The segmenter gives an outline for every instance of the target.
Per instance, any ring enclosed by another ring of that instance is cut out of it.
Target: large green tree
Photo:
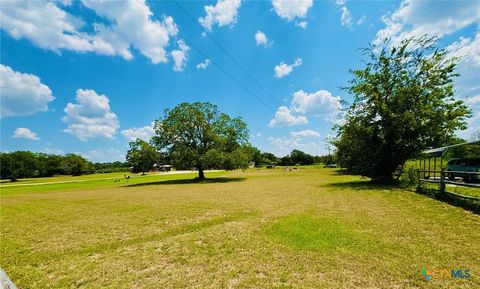
[[[250,160],[248,150],[244,148],[248,145],[248,131],[247,126],[241,118],[232,118],[225,114],[219,112],[217,106],[209,103],[196,102],[194,103],[182,103],[171,109],[166,109],[163,118],[155,121],[155,129],[157,136],[153,137],[153,142],[164,156],[170,160],[175,167],[184,168],[197,168],[200,180],[205,178],[204,169],[219,168],[232,169],[246,166]]]
[[[137,140],[129,143],[130,147],[127,153],[126,159],[133,167],[132,172],[142,172],[142,174],[151,170],[156,163],[160,160],[160,155],[157,151],[156,148],[145,141],[137,138]]]
[[[79,176],[83,174],[93,173],[94,172],[94,168],[92,164],[87,160],[81,156],[76,154],[66,154],[63,159],[62,164],[63,168],[63,172],[68,175],[77,176]]]
[[[339,135],[333,143],[336,145],[338,162],[354,173],[365,175],[376,181],[391,181],[393,172],[407,160],[422,150],[447,144],[454,136],[455,131],[466,128],[465,119],[470,116],[470,112],[465,104],[454,96],[453,80],[457,75],[455,71],[457,59],[449,58],[446,50],[437,48],[437,38],[422,37],[406,39],[395,47],[387,40],[380,46],[371,46],[363,50],[366,59],[364,68],[351,71],[353,78],[346,89],[354,98],[353,104],[344,111],[345,123],[339,126]]]

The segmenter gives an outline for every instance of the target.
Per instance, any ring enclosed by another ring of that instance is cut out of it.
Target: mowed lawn
[[[473,288],[480,286],[480,217],[467,211],[412,192],[394,188],[373,186],[358,177],[339,174],[338,171],[311,167],[287,172],[280,169],[239,171],[210,174],[214,181],[199,184],[190,181],[193,175],[150,176],[127,183],[115,183],[111,180],[72,184],[59,184],[5,188],[1,189],[1,266],[19,288],[245,288]],[[423,268],[428,270],[455,269],[471,270],[469,279],[454,279],[438,276],[427,282],[420,273]]]

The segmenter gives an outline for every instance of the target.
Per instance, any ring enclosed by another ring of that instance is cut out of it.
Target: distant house
[[[248,168],[255,168],[255,162],[250,162],[248,166]]]
[[[154,169],[154,171],[163,172],[168,172],[172,170],[172,166],[170,165],[164,165],[156,164],[155,163],[153,171]]]

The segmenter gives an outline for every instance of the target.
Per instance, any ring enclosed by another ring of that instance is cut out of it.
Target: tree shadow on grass
[[[351,175],[353,174],[348,171],[349,170],[343,169],[333,169],[331,170],[332,174],[337,175]]]
[[[398,185],[396,184],[386,184],[376,183],[366,180],[364,181],[352,181],[344,182],[330,183],[322,185],[322,187],[325,187],[339,189],[361,190],[378,190],[395,189],[399,189]]]
[[[187,184],[201,184],[222,183],[239,182],[247,180],[245,179],[247,178],[239,177],[217,177],[215,178],[207,178],[203,180],[197,179],[199,178],[188,179],[184,179],[168,180],[148,182],[136,184],[126,185],[126,187],[137,187],[141,186],[162,185]]]
[[[357,191],[388,190],[402,190],[423,195],[430,198],[438,200],[453,206],[459,207],[472,212],[476,214],[480,214],[480,201],[476,200],[463,199],[452,195],[443,194],[439,194],[438,191],[432,190],[413,190],[401,187],[397,184],[380,184],[371,182],[367,180],[365,181],[356,181],[342,182],[326,184],[322,185],[322,187],[332,188],[337,189],[345,189]]]

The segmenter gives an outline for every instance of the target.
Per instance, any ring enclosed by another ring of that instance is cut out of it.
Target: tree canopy
[[[156,136],[151,139],[162,154],[171,161],[175,167],[188,169],[195,168],[199,171],[199,179],[204,179],[204,169],[216,168],[232,169],[242,167],[246,167],[251,159],[248,152],[248,131],[246,123],[240,118],[232,118],[225,114],[218,111],[217,106],[210,103],[194,102],[196,103],[181,103],[174,108],[165,110],[164,117],[155,121]]]
[[[147,142],[141,139],[137,139],[134,141],[129,143],[130,148],[127,153],[126,158],[128,162],[132,165],[132,173],[142,172],[142,174],[151,170],[156,163],[160,161],[160,155],[154,147]]]
[[[279,164],[284,166],[295,165],[310,165],[314,163],[315,161],[315,157],[309,154],[299,150],[295,149],[290,153],[290,154],[284,157],[282,157]]]
[[[81,156],[73,154],[61,155],[53,155],[41,153],[36,153],[28,151],[14,151],[16,152],[0,153],[0,177],[3,179],[9,179],[14,181],[20,178],[41,177],[48,177],[56,175],[79,175],[93,173],[95,170],[94,165]]]
[[[380,47],[371,46],[362,50],[367,59],[364,68],[351,71],[353,77],[346,89],[354,98],[353,104],[344,111],[344,123],[338,127],[338,137],[333,142],[337,149],[338,163],[352,172],[370,177],[375,181],[391,181],[392,173],[408,159],[424,149],[448,144],[457,130],[466,128],[466,118],[470,116],[470,112],[465,104],[454,96],[453,80],[457,75],[455,71],[457,59],[449,58],[446,49],[437,49],[437,38],[424,37],[407,39],[395,48],[387,39]]]

